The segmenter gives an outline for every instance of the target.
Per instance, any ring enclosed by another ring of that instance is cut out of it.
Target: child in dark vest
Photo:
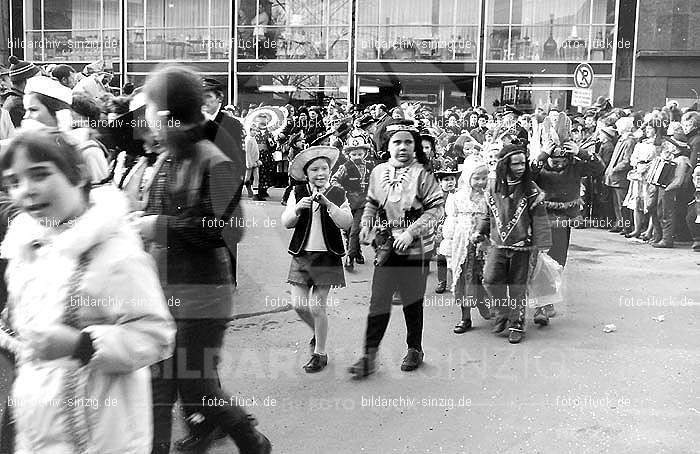
[[[456,189],[458,176],[460,171],[446,169],[437,171],[436,170],[435,175],[442,189],[443,205],[445,204],[449,195],[454,193]],[[436,258],[437,262],[438,283],[435,289],[436,293],[441,294],[445,292],[448,282],[448,277],[452,274],[447,265],[447,257],[437,252]],[[435,243],[439,245],[442,238],[442,227],[445,219],[443,215],[437,225],[437,229]]]
[[[290,165],[289,171],[292,178],[306,183],[295,186],[289,197],[286,208],[282,215],[282,221],[286,228],[294,230],[288,251],[292,256],[288,280],[292,287],[292,302],[299,317],[312,329],[314,336],[309,344],[313,354],[303,369],[308,373],[318,372],[327,365],[328,358],[325,350],[328,327],[326,308],[330,287],[345,287],[345,281],[341,258],[345,253],[340,229],[348,229],[352,223],[352,215],[344,189],[330,185],[330,170],[338,158],[339,152],[335,147],[315,146],[307,149],[296,156]]]
[[[347,234],[347,255],[345,261],[345,268],[354,268],[354,262],[365,264],[359,241],[360,224],[366,199],[370,175],[373,167],[371,163],[366,162],[366,158],[371,148],[371,144],[362,136],[350,136],[343,150],[348,160],[340,166],[333,176],[331,181],[334,186],[338,186],[344,189],[348,198],[353,218],[352,224]]]

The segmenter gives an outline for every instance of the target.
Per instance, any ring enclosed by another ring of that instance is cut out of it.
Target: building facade
[[[453,105],[482,105],[491,110],[507,102],[526,110],[553,104],[565,109],[571,107],[574,68],[581,63],[589,63],[595,72],[592,95],[612,98],[616,105],[659,104],[661,93],[685,99],[688,86],[697,86],[688,58],[699,55],[693,17],[700,8],[695,0],[673,1],[674,8],[659,0],[381,0],[10,0],[9,10],[0,8],[5,39],[0,49],[3,61],[11,53],[36,62],[62,62],[77,66],[102,58],[115,72],[114,84],[131,81],[140,86],[149,72],[164,62],[182,62],[229,85],[228,101],[239,104],[321,103],[331,98],[361,103],[382,102],[392,106],[402,101],[420,101],[440,111]],[[664,56],[681,43],[685,46],[676,56]],[[654,35],[642,31],[653,27],[662,29]],[[666,58],[676,59],[673,66],[666,65]],[[654,74],[664,74],[662,83]]]

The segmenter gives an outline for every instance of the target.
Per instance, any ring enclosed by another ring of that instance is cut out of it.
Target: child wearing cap
[[[341,258],[345,253],[341,229],[348,229],[352,223],[352,214],[345,192],[342,188],[330,185],[330,170],[338,158],[339,152],[335,147],[315,146],[307,149],[296,156],[290,164],[290,173],[293,179],[307,182],[295,186],[289,197],[286,208],[282,215],[282,221],[285,227],[294,230],[288,251],[293,256],[287,281],[292,285],[292,302],[299,317],[313,330],[314,336],[310,343],[313,353],[303,369],[308,373],[320,372],[327,365],[328,359],[325,349],[328,327],[326,308],[330,287],[345,287],[345,281]]]
[[[344,189],[348,198],[353,217],[353,223],[347,235],[347,243],[348,251],[345,264],[345,268],[353,268],[355,260],[358,264],[365,264],[361,249],[359,240],[360,224],[367,194],[370,174],[374,166],[370,163],[366,162],[366,158],[371,148],[370,143],[362,136],[350,136],[343,150],[348,160],[339,166],[332,178],[331,183]]]
[[[447,201],[449,195],[455,192],[457,185],[457,179],[460,173],[459,171],[447,169],[434,172],[442,190],[443,204]],[[450,278],[452,273],[448,268],[446,256],[438,252],[436,256],[437,262],[437,267],[438,283],[435,289],[435,293],[441,294],[445,292],[448,282],[448,278]],[[438,246],[442,238],[442,227],[445,219],[443,216],[437,224],[435,242]]]

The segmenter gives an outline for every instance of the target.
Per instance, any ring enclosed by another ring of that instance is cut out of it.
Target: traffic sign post
[[[574,72],[574,83],[577,88],[582,89],[589,89],[592,85],[594,77],[594,73],[592,68],[590,64],[584,63],[580,63],[576,68]]]

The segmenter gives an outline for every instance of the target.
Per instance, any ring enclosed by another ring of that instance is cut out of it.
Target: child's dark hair
[[[387,123],[387,127],[395,125],[400,125],[410,127],[412,130],[402,130],[405,132],[409,132],[413,138],[414,144],[414,150],[416,161],[424,165],[428,165],[430,161],[428,156],[423,152],[422,145],[422,138],[420,133],[414,126],[412,120],[395,120]],[[381,151],[388,152],[388,146],[390,139],[397,131],[391,131],[385,130],[383,135]]]
[[[512,156],[516,154],[523,154],[526,158],[525,169],[521,180],[525,187],[529,187],[532,181],[532,177],[530,171],[530,167],[527,161],[527,154],[526,150],[516,145],[506,145],[498,155],[505,155],[505,157],[498,160],[496,167],[496,174],[495,191],[506,197],[510,195],[510,189],[508,185],[508,178],[510,171],[510,164]]]
[[[55,98],[47,96],[41,93],[35,92],[30,92],[29,95],[35,96],[40,103],[45,106],[49,113],[53,118],[56,118],[56,112],[66,109],[71,109],[71,106],[64,102]]]
[[[331,163],[330,159],[325,156],[318,156],[306,163],[303,168],[303,171],[305,175],[307,174],[307,170],[310,166],[310,165],[316,161],[321,160],[321,159],[327,162],[329,166],[329,168],[331,167]]]
[[[101,110],[97,103],[90,97],[82,93],[78,93],[73,96],[72,105],[71,107],[74,112],[86,118],[89,123],[89,127],[96,128],[99,123],[101,115]]]
[[[85,163],[81,153],[70,140],[66,140],[65,134],[46,129],[42,130],[21,133],[11,140],[5,151],[0,157],[0,172],[4,172],[12,166],[16,157],[18,150],[25,150],[27,159],[33,162],[51,162],[62,172],[72,185],[77,186],[82,184],[85,198],[89,196],[91,186],[84,173]]]

